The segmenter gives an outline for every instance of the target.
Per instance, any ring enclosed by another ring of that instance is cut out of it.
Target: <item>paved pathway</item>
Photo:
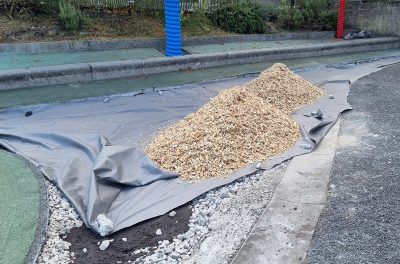
[[[305,263],[352,263],[381,263],[396,264],[400,263],[400,128],[400,65],[395,65],[384,69],[361,79],[352,85],[349,100],[354,109],[343,116],[341,129],[338,140],[339,144],[333,167],[328,202],[319,222]]]

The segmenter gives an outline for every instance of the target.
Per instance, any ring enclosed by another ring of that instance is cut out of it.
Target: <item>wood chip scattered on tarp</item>
[[[148,155],[162,168],[180,173],[182,178],[186,180],[196,180],[224,176],[253,162],[267,160],[286,151],[298,140],[300,133],[297,123],[288,114],[297,108],[312,102],[322,94],[321,90],[293,73],[284,64],[275,64],[250,83],[222,91],[197,111],[189,115],[172,126],[162,129],[145,149]]]

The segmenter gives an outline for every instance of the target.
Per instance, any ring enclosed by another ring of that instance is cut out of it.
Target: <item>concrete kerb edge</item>
[[[28,253],[25,258],[25,264],[35,264],[40,253],[43,245],[46,239],[46,235],[48,224],[49,218],[48,195],[48,190],[45,181],[46,181],[41,171],[25,158],[21,156],[11,152],[4,150],[0,148],[0,152],[4,152],[17,158],[24,162],[32,171],[39,185],[40,191],[38,224],[36,229],[35,236]]]
[[[290,59],[347,53],[354,52],[394,48],[400,48],[400,38],[381,38],[379,39],[369,39],[350,42],[345,42],[312,46],[302,46],[295,48],[291,48],[263,49],[216,53],[187,55],[178,57],[167,57],[155,58],[144,60],[130,60],[74,64],[53,66],[38,67],[29,69],[24,69],[0,71],[0,89],[14,89],[24,87],[31,87],[35,86],[67,83],[79,81],[86,81],[110,79],[126,77],[138,77],[138,76],[189,69],[201,69],[226,65],[254,63],[266,61]]]
[[[26,53],[51,52],[93,50],[91,51],[100,50],[120,49],[139,48],[146,48],[165,49],[165,38],[147,38],[145,39],[127,39],[105,40],[66,41],[40,42],[14,44],[16,43],[0,44],[0,54],[3,53],[17,54]],[[258,41],[279,40],[302,39],[308,39],[331,38],[335,36],[334,31],[327,31],[323,32],[308,32],[290,33],[268,34],[235,35],[213,36],[189,37],[182,38],[182,46],[213,44],[235,42]]]
[[[263,212],[260,216],[258,220],[255,222],[247,236],[240,247],[230,261],[231,264],[236,263],[235,261],[239,258],[239,255],[242,249],[246,244],[254,230],[258,227],[263,215],[267,212],[269,208],[272,203],[281,202],[290,202],[291,199],[285,199],[288,197],[278,197],[282,193],[279,193],[279,187],[285,179],[283,177],[274,192],[268,204],[265,208]],[[336,130],[334,133],[334,147],[335,151],[337,149],[339,134],[341,127],[341,114],[339,114],[335,123],[327,134],[330,133],[333,127],[336,126]],[[303,154],[306,155],[315,155],[322,142],[322,140],[319,145],[314,150],[309,153]],[[285,169],[288,170],[291,161],[296,158],[303,156],[303,155],[299,155],[301,156],[296,156],[289,160],[289,166]],[[325,201],[328,195],[328,187],[326,185],[325,197]],[[318,223],[323,209],[322,209],[317,218],[317,223]],[[333,167],[331,167],[328,181],[329,186],[331,172]],[[306,255],[309,247],[308,244],[306,251],[304,252],[304,256]],[[314,226],[312,232],[314,234],[316,226]],[[334,154],[331,162],[333,165],[334,158]],[[285,172],[284,176],[288,177]],[[327,136],[324,137],[326,141]],[[316,202],[315,205],[319,205]],[[300,260],[299,263],[303,263]],[[326,155],[325,153],[321,155]],[[308,241],[309,242],[312,240]]]

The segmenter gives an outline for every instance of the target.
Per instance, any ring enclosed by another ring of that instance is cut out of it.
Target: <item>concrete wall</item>
[[[384,35],[400,35],[400,0],[392,1],[346,1],[345,20],[345,29],[353,29],[370,31],[375,34]]]

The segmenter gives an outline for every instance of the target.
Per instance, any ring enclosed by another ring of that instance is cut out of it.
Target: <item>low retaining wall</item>
[[[400,0],[391,0],[387,1],[346,1],[345,20],[345,27],[360,30],[366,30],[378,35],[396,35],[400,36]]]
[[[92,50],[128,49],[133,48],[153,48],[161,50],[165,50],[165,39],[161,38],[148,39],[130,39],[108,40],[69,41],[43,42],[27,43],[13,44],[15,43],[5,44],[0,44],[0,54],[2,53],[23,54],[49,52],[69,51]],[[214,36],[192,37],[186,37],[182,39],[182,46],[216,44],[234,42],[260,41],[277,40],[304,39],[320,39],[333,38],[336,32],[330,31],[325,32],[304,32],[296,33],[274,34],[262,34],[240,35]]]
[[[261,62],[318,56],[387,49],[400,48],[400,38],[384,38],[368,39],[348,41],[341,41],[337,43],[326,44],[322,44],[311,46],[301,46],[285,48],[246,50],[230,52],[188,55],[177,57],[165,57],[142,60],[131,60],[119,61],[87,63],[64,65],[40,67],[25,69],[8,70],[0,71],[0,89],[11,89],[85,81],[102,80],[107,79],[148,75],[165,72],[170,72],[188,69],[200,69],[221,66],[236,64],[247,64]]]

